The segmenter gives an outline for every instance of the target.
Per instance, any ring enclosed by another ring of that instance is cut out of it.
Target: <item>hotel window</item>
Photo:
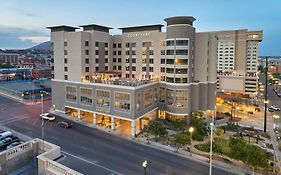
[[[108,51],[106,49],[105,54],[106,55],[108,55]]]
[[[153,50],[149,50],[149,55],[154,55],[154,51]]]
[[[118,51],[118,55],[121,55],[122,53],[122,51]]]
[[[144,91],[144,107],[146,108],[150,106],[154,103],[154,94],[153,89],[148,89]]]
[[[113,66],[113,70],[116,70],[116,66]]]
[[[68,80],[68,75],[65,75],[64,78],[66,80]]]
[[[153,70],[154,72],[153,67],[149,67],[149,72],[153,72]]]
[[[166,68],[166,73],[174,73],[174,68]]]
[[[150,58],[149,60],[149,64],[153,64],[154,62],[154,60]]]
[[[109,108],[110,106],[110,91],[106,90],[96,90],[96,97],[97,95],[96,101],[96,105],[99,107]]]
[[[129,63],[129,58],[127,58],[126,61],[126,63]]]
[[[146,67],[142,67],[142,71],[145,72],[146,71]]]
[[[85,72],[89,72],[89,67],[85,67]]]
[[[164,87],[160,87],[159,90],[159,102],[161,103],[165,103],[166,93],[166,91]]]
[[[117,59],[115,58],[113,58],[113,63],[116,63]]]
[[[188,40],[176,40],[176,45],[179,46],[187,46],[188,44]]]
[[[89,55],[89,50],[85,50],[85,55]]]
[[[64,50],[64,55],[67,55],[67,50]]]
[[[85,58],[85,64],[89,64],[89,58]]]
[[[176,55],[188,55],[188,50],[176,50]]]
[[[105,45],[106,49],[108,47],[108,43],[106,41]]]
[[[89,41],[85,41],[85,46],[89,46]]]
[[[166,105],[171,106],[173,106],[174,102],[174,97],[175,99],[174,94],[174,90],[170,89],[166,89]]]
[[[123,68],[120,66],[118,66],[118,70],[121,70]]]
[[[118,58],[118,63],[121,63],[122,61],[122,59],[120,58]]]
[[[95,70],[97,73],[99,71],[99,67],[96,67]]]
[[[136,55],[136,51],[134,50],[132,50],[132,55]]]
[[[95,50],[95,55],[99,55],[99,50]]]
[[[170,41],[166,41],[166,46],[174,46],[174,40],[168,40]]]
[[[116,48],[116,43],[113,43],[113,48]]]
[[[136,43],[134,42],[132,43],[131,44],[132,47],[136,47]]]
[[[68,62],[67,58],[64,58],[64,63],[67,63]]]
[[[117,51],[113,51],[113,55],[116,55]]]
[[[99,42],[95,42],[95,47],[99,47]]]
[[[129,71],[129,66],[126,66],[126,71]]]
[[[115,110],[127,112],[130,112],[130,95],[129,93],[115,92],[115,106],[114,104]]]
[[[96,64],[98,64],[99,63],[99,59],[95,59]]]
[[[105,63],[108,63],[108,58],[106,58],[105,61]]]
[[[188,73],[187,69],[183,69],[185,68],[181,69],[176,69],[175,73],[178,74],[187,74]]]
[[[174,55],[174,50],[166,50],[166,55]]]
[[[165,55],[165,50],[161,50],[161,55]]]
[[[67,41],[64,41],[64,47],[67,47]]]
[[[72,86],[67,86],[65,87],[66,97],[66,101],[71,102],[76,102],[77,98],[77,88]]]
[[[166,64],[174,64],[174,59],[166,59]]]
[[[161,59],[161,64],[165,64],[165,59]]]
[[[138,94],[137,92],[136,101],[136,111],[139,112],[141,111],[142,97],[143,95],[140,91]]]
[[[136,67],[134,66],[132,66],[132,71],[136,71]]]
[[[134,58],[132,58],[132,63],[136,63],[136,59]]]
[[[68,67],[64,67],[64,71],[67,72],[68,71]]]
[[[120,42],[119,44],[118,42],[118,48],[121,48],[122,47]]]
[[[105,71],[108,71],[108,66],[105,66]]]
[[[165,72],[165,67],[161,67],[161,72]]]
[[[83,104],[92,105],[93,97],[93,90],[89,88],[80,88],[80,103]]]

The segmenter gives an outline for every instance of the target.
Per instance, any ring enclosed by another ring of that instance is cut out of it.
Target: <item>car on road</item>
[[[272,109],[276,111],[280,111],[280,108],[278,106],[272,105],[268,108],[271,109]]]
[[[280,97],[281,97],[281,93],[277,93],[277,96]]]
[[[12,133],[10,131],[7,131],[0,133],[0,141],[6,138],[7,137],[12,136]]]
[[[8,145],[6,149],[8,149],[12,148],[21,144],[20,142],[15,142],[11,143],[10,145]]]
[[[74,125],[70,122],[66,121],[61,121],[63,122],[59,122],[58,125],[63,128],[70,128]]]
[[[41,119],[50,121],[54,121],[55,120],[55,116],[49,113],[45,113],[40,115]]]

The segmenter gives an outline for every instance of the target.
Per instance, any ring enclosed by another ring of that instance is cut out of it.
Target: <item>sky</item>
[[[138,1],[130,0],[23,0],[0,0],[0,48],[4,49],[11,48],[28,48],[42,42],[50,40],[50,31],[46,28],[47,26],[64,25],[77,26],[85,24],[98,24],[108,26],[114,28],[110,34],[119,34],[122,32],[117,28],[121,27],[152,24],[165,24],[164,18],[174,16],[194,16],[196,19],[194,26],[199,32],[208,31],[240,29],[259,30],[263,30],[263,40],[260,44],[260,50],[259,55],[264,55],[273,56],[281,55],[281,0],[190,0],[144,0]]]

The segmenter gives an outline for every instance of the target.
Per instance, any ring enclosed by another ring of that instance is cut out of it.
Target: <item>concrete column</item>
[[[96,113],[93,113],[93,124],[96,125],[97,124],[96,117]]]
[[[79,120],[81,120],[80,111],[80,109],[78,109],[77,116]]]
[[[139,121],[139,128],[141,132],[142,130],[142,118],[140,118]]]
[[[136,136],[136,124],[134,119],[133,121],[132,119],[131,124],[132,138],[135,138]]]
[[[115,119],[112,115],[111,117],[111,129],[114,130],[115,130]]]

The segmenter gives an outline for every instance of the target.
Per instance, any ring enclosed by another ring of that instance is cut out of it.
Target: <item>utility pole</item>
[[[268,74],[267,76],[268,72],[268,59],[266,56],[266,60],[265,75],[265,91],[264,98],[265,96],[264,107],[264,132],[266,132],[267,122],[267,110],[268,98],[268,94],[267,96],[268,92],[267,93],[268,85]]]

